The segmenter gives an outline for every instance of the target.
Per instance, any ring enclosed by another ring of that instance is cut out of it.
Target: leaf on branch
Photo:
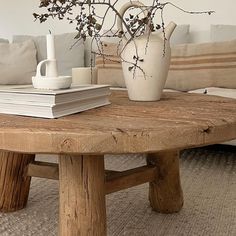
[[[96,23],[95,26],[96,31],[97,30],[101,30],[102,26],[101,24]]]
[[[86,37],[87,39],[86,34],[82,34],[81,36],[84,42],[85,40],[86,42]]]
[[[145,17],[141,20],[144,24],[148,24],[149,20],[149,18],[148,17]]]
[[[88,29],[88,34],[91,38],[93,34],[93,31],[90,29]]]
[[[133,71],[131,70],[135,67],[133,66],[128,67],[128,70],[131,71]]]
[[[79,39],[81,37],[81,33],[79,32],[78,32],[75,37],[75,39]]]
[[[90,7],[91,3],[91,0],[87,0],[86,4],[87,3]]]
[[[122,38],[124,34],[124,32],[123,31],[119,31],[118,36],[120,38]]]
[[[50,2],[49,0],[41,0],[40,2],[40,6],[38,7],[45,7],[49,6]]]
[[[156,25],[156,30],[159,30],[161,27],[161,25],[157,24]]]
[[[87,18],[89,22],[89,23],[94,24],[95,24],[97,20],[90,14]]]
[[[36,18],[40,17],[39,16],[39,14],[35,13],[33,13],[33,17]]]

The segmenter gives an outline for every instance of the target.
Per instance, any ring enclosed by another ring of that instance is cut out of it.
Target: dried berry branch
[[[163,55],[165,54],[166,40],[165,33],[164,12],[164,8],[169,5],[185,13],[192,14],[207,14],[211,15],[215,11],[188,11],[170,2],[161,3],[160,0],[150,0],[151,4],[141,7],[137,13],[131,14],[124,18],[119,14],[119,10],[117,6],[118,0],[45,0],[40,0],[40,8],[46,9],[46,13],[41,14],[35,13],[33,14],[34,18],[42,23],[46,21],[50,18],[57,18],[60,20],[66,19],[71,24],[75,24],[75,28],[77,32],[76,39],[85,41],[88,37],[92,37],[91,45],[95,41],[98,47],[98,54],[107,57],[103,52],[102,44],[101,42],[104,37],[113,37],[122,38],[123,36],[128,34],[129,39],[123,46],[123,51],[126,45],[137,37],[144,34],[148,35],[147,39],[146,50],[147,51],[149,39],[151,32],[161,29],[164,35],[164,39]],[[137,54],[133,56],[134,62],[126,62],[131,64],[130,70],[136,71],[136,69],[140,69],[144,73],[142,69],[138,64],[142,60]],[[110,12],[114,14],[113,22],[110,28],[104,32],[101,32],[104,26]],[[123,24],[124,32],[120,30],[114,30],[115,28],[117,18],[119,18]],[[104,13],[101,17],[97,13],[97,6],[106,7]],[[160,11],[161,21],[162,22],[154,23],[154,18]],[[122,61],[124,62],[120,51],[119,55]],[[77,11],[76,15],[73,10]],[[148,14],[143,14],[145,12]]]

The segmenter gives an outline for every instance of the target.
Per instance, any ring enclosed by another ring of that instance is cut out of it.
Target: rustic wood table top
[[[113,92],[111,96],[111,105],[91,110],[81,113],[57,119],[45,119],[6,115],[0,115],[0,149],[5,150],[0,152],[0,211],[9,212],[21,209],[26,206],[30,187],[30,177],[35,177],[59,179],[59,235],[64,236],[105,236],[107,231],[106,226],[106,212],[105,195],[111,193],[149,182],[149,199],[152,209],[161,213],[172,213],[180,211],[183,205],[183,194],[181,186],[179,170],[179,151],[185,148],[205,145],[230,140],[236,138],[236,100],[212,96],[181,93],[165,93],[159,102],[135,102],[129,101],[126,92]],[[104,156],[108,153],[146,153],[147,165],[124,171],[110,170],[104,170]],[[35,161],[33,156],[37,153],[55,153],[60,154],[58,159],[59,164]]]
[[[28,153],[78,153],[82,154],[123,153],[154,152],[172,149],[180,149],[227,141],[236,138],[236,100],[213,96],[181,93],[165,93],[161,101],[155,102],[137,102],[129,101],[126,92],[122,91],[117,91],[112,93],[111,100],[112,104],[107,106],[72,115],[57,119],[46,119],[7,115],[0,115],[0,149]]]

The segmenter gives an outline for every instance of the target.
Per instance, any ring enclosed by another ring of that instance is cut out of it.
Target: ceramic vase
[[[172,21],[165,29],[165,33],[161,32],[159,34],[155,33],[148,33],[141,36],[135,38],[131,40],[124,37],[123,42],[123,49],[121,54],[123,74],[128,92],[129,99],[136,101],[155,101],[160,100],[162,93],[167,77],[170,64],[171,54],[171,50],[169,40],[176,26]],[[139,7],[144,5],[139,2],[129,2],[122,7],[120,11],[121,16],[124,16],[124,14],[129,8],[134,6]],[[122,22],[121,20],[118,20],[118,29],[123,31]]]

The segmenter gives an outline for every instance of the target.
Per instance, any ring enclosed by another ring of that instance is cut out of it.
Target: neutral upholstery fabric
[[[37,60],[36,59],[36,49],[33,40],[27,40],[27,41],[20,43],[6,44],[8,43],[0,43],[0,84],[4,85],[9,84],[31,84],[32,78],[36,73]]]
[[[178,25],[174,31],[170,39],[170,44],[173,45],[181,44],[185,43],[189,43],[190,41],[190,25]]]
[[[119,45],[114,43],[103,42],[103,47],[102,45],[103,50],[103,54],[106,55],[105,57],[101,56],[97,56],[96,59],[96,67],[98,68],[97,81],[98,84],[109,84],[115,87],[125,87],[125,83],[122,70],[121,61],[118,55],[119,55],[120,49],[121,47],[117,46]]]
[[[72,68],[81,67],[85,66],[84,65],[84,44],[81,42],[76,43],[75,37],[76,33],[67,33],[65,34],[55,35],[55,43],[56,57],[58,64],[58,71],[59,75],[71,75],[72,73]],[[20,35],[16,35],[18,36],[13,36],[13,42],[20,42],[24,41],[28,39],[32,39],[34,42],[37,49],[37,61],[39,62],[47,58],[46,43],[46,37],[44,36],[34,36]],[[45,70],[42,72],[45,73]]]
[[[0,38],[0,43],[8,43],[10,42],[6,39]]]
[[[211,95],[219,96],[224,97],[232,98],[236,99],[236,90],[234,89],[221,88],[215,87],[207,87],[209,88],[200,89],[189,91],[189,93],[195,93]]]
[[[110,85],[114,87],[122,87],[120,88],[126,87],[125,82],[123,78],[123,72],[121,68],[110,68],[106,66],[107,67],[98,68],[98,75],[97,73],[98,79],[97,78],[98,84],[106,84]]]
[[[236,39],[236,25],[211,25],[211,41],[215,42],[224,41],[232,40]]]
[[[165,88],[168,88],[183,91],[187,91],[201,88],[210,87],[218,87],[236,89],[236,40],[231,41],[219,42],[196,44],[187,44],[177,45],[172,48],[172,55],[171,64]]]
[[[104,43],[105,45],[103,48],[103,53],[110,56],[104,58],[100,56],[96,56],[96,65],[98,68],[98,83],[101,84],[110,84],[111,86],[118,87],[125,87],[125,81],[124,81],[122,69],[121,62],[118,56],[119,48],[116,46],[121,45],[116,42],[109,40],[109,41]],[[188,43],[189,41],[189,25],[178,25],[171,38],[171,42],[169,42],[173,45],[183,43]]]

